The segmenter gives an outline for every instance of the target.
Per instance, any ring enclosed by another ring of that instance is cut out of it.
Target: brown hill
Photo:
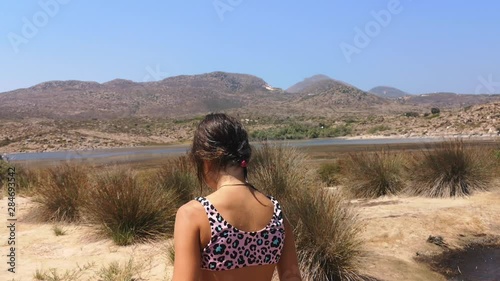
[[[182,75],[154,82],[134,82],[129,80],[117,79],[104,83],[80,81],[50,81],[26,88],[0,94],[0,118],[9,119],[32,118],[69,119],[75,120],[84,119],[109,119],[135,117],[170,118],[184,118],[215,111],[226,111],[255,116],[333,116],[339,113],[367,113],[372,114],[399,113],[433,107],[458,108],[476,104],[481,104],[500,100],[500,95],[459,95],[451,93],[441,93],[398,98],[396,102],[363,91],[351,85],[324,75],[316,75],[294,85],[285,91],[270,86],[262,79],[252,75],[220,72],[214,72],[198,75]]]
[[[198,114],[213,111],[242,107],[250,103],[259,102],[270,102],[281,99],[284,92],[279,89],[272,88],[263,80],[252,75],[218,72],[197,75],[185,75],[168,78],[157,82],[151,82],[139,83],[128,80],[117,79],[102,84],[95,82],[73,81],[53,81],[42,83],[26,89],[22,89],[0,94],[0,117],[9,118],[44,117],[58,119],[116,118],[134,116],[167,117]]]
[[[289,93],[303,93],[305,90],[318,82],[327,80],[333,80],[333,79],[325,75],[320,74],[307,78],[304,79],[304,80],[293,85],[286,90]]]
[[[369,93],[363,91],[355,87],[341,81],[335,80],[323,75],[318,75],[306,79],[288,89],[287,92],[291,91],[295,94],[295,98],[289,102],[290,106],[296,111],[309,112],[315,115],[330,115],[341,112],[349,112],[373,110],[377,110],[382,106],[391,106],[391,103],[387,100]]]

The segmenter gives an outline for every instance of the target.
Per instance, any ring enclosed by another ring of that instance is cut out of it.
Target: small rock
[[[444,238],[441,236],[434,236],[430,235],[427,240],[428,243],[431,243],[436,245],[442,247],[448,248],[448,245],[445,241],[444,243]]]

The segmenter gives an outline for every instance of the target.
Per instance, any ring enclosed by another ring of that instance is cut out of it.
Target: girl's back
[[[277,209],[271,200],[261,193],[245,187],[237,186],[232,187],[228,186],[217,191],[206,197],[226,223],[245,234],[249,233],[258,236],[262,236],[263,230],[266,231],[267,226],[271,225],[276,214],[275,209]],[[260,280],[271,280],[276,264],[270,264],[258,266],[249,266],[246,264],[240,268],[232,270],[216,271],[202,270],[201,280],[228,280],[237,280],[241,281]],[[200,214],[205,216],[206,223],[201,227],[201,245],[205,246],[209,244],[212,235],[209,220],[204,208]],[[256,240],[251,242],[246,246],[259,246],[257,241],[261,238],[253,238]],[[244,257],[245,253],[237,250],[238,254]],[[271,255],[271,250],[265,248],[263,249]],[[263,237],[260,243],[265,244]],[[236,262],[235,267],[239,257],[235,257]],[[272,237],[269,233],[268,240]],[[264,259],[266,255],[261,255]],[[243,243],[246,241],[242,241],[238,243]],[[282,247],[279,247],[281,253]],[[242,249],[245,246],[241,245]]]
[[[174,234],[175,253],[174,274],[173,281],[248,281],[253,280],[270,281],[277,266],[280,280],[294,281],[301,280],[295,249],[293,232],[288,222],[282,213],[280,205],[274,198],[265,196],[247,182],[247,163],[250,159],[251,151],[246,132],[237,120],[223,114],[210,114],[199,124],[195,134],[191,151],[200,184],[204,183],[214,192],[206,197],[199,197],[182,206],[177,213]]]

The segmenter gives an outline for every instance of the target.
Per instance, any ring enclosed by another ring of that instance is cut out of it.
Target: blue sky
[[[411,93],[449,91],[461,93],[492,92],[500,93],[500,1],[362,0],[272,1],[252,0],[115,1],[79,0],[42,0],[38,1],[0,1],[0,92],[26,87],[48,80],[83,80],[104,82],[117,78],[130,79],[136,81],[150,81],[181,74],[198,74],[217,70],[251,74],[261,77],[274,87],[286,88],[310,76],[321,73],[366,90],[379,85],[393,86]]]

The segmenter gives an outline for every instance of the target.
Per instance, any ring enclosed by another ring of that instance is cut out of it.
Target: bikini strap
[[[270,199],[274,206],[274,210],[273,219],[274,219],[277,226],[279,226],[283,225],[284,221],[283,220],[283,215],[280,204],[279,203],[273,196],[268,196],[269,200]]]
[[[220,223],[222,222],[222,218],[211,202],[206,198],[204,197],[196,197],[195,200],[201,203],[204,208],[209,221],[210,226],[212,235],[212,237],[215,232],[218,232],[216,228],[220,227]]]

